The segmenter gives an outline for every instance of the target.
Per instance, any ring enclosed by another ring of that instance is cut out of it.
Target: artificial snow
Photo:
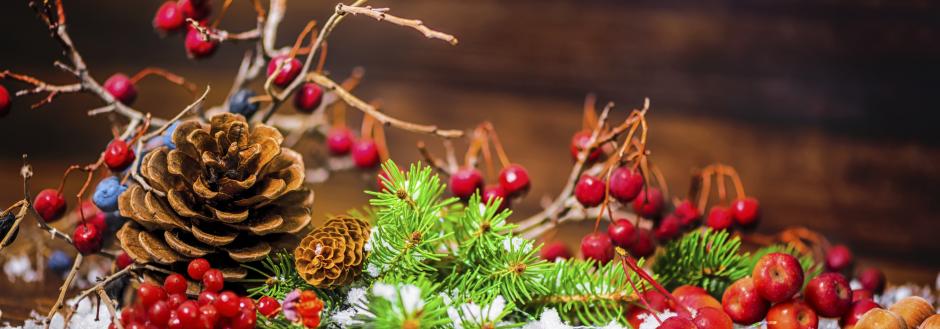
[[[33,268],[29,257],[26,254],[12,257],[4,264],[3,269],[5,275],[10,282],[16,282],[17,279],[21,280],[27,283],[38,282],[41,278],[40,273]]]
[[[455,329],[463,329],[462,323],[465,322],[476,324],[490,323],[495,322],[506,306],[506,300],[499,294],[489,305],[481,306],[472,302],[460,305],[459,308],[448,307],[447,312],[448,316],[453,323]]]
[[[69,322],[69,328],[96,329],[107,329],[111,322],[111,316],[106,306],[102,305],[99,309],[93,299],[85,298],[78,305],[75,312]],[[23,326],[19,327],[15,327],[11,326],[7,323],[3,324],[3,329],[12,328],[37,329],[44,328],[43,322],[45,317],[34,311],[30,315],[30,319],[26,320]],[[64,328],[64,317],[60,314],[55,314],[50,323],[50,328],[55,329],[59,329]],[[75,298],[65,301],[66,307],[68,307],[75,304]]]

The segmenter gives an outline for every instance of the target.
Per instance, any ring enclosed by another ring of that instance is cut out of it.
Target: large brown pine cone
[[[347,284],[352,281],[361,270],[361,265],[365,257],[363,248],[370,235],[370,228],[368,223],[353,217],[338,216],[330,219],[321,227],[316,228],[301,241],[294,251],[295,261],[295,266],[298,272],[307,282],[316,287],[325,288]]]
[[[282,233],[295,234],[309,226],[313,192],[304,186],[304,166],[301,156],[294,151],[280,146],[283,137],[275,128],[262,124],[249,125],[241,115],[225,113],[212,117],[208,126],[194,120],[180,123],[171,137],[177,148],[161,147],[146,154],[142,159],[140,174],[150,188],[134,183],[119,198],[120,215],[132,219],[116,234],[123,248],[137,262],[175,263],[206,256],[210,261],[224,263],[233,261],[239,263],[261,260],[272,251],[270,242]]]

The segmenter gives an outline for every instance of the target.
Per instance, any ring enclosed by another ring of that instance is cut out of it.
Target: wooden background
[[[823,232],[830,240],[851,246],[863,265],[882,266],[894,282],[934,283],[940,267],[940,217],[940,137],[937,93],[940,83],[940,4],[927,1],[696,1],[557,1],[438,0],[430,1],[375,2],[375,6],[392,6],[392,14],[420,18],[430,26],[459,36],[458,47],[424,39],[414,32],[361,17],[349,18],[337,29],[330,42],[328,70],[343,77],[356,65],[367,67],[366,82],[357,93],[366,99],[381,98],[390,114],[412,121],[464,129],[488,118],[500,131],[512,159],[530,168],[534,189],[516,210],[520,217],[536,212],[542,195],[556,195],[569,171],[568,140],[580,126],[580,106],[585,93],[596,92],[602,101],[615,101],[623,113],[650,97],[651,149],[674,191],[686,191],[690,169],[719,161],[738,167],[750,194],[760,197],[764,218],[759,230],[767,233],[800,224]],[[211,61],[186,61],[180,37],[158,38],[149,25],[159,1],[66,1],[72,35],[99,81],[118,71],[130,74],[146,66],[160,66],[186,76],[199,85],[212,84],[211,102],[222,102],[245,45],[224,44]],[[102,105],[90,96],[66,95],[41,110],[28,110],[28,100],[18,100],[12,114],[0,120],[0,200],[5,205],[19,198],[19,155],[28,152],[36,168],[35,189],[54,185],[67,164],[89,162],[108,139],[107,120],[84,117],[84,111]],[[60,50],[22,1],[2,1],[0,11],[7,32],[0,34],[0,68],[34,74],[54,82],[73,82],[50,66]],[[372,174],[340,173],[327,186],[317,186],[316,219],[360,205],[367,199],[360,191],[372,183]],[[59,281],[25,285],[0,281],[0,321],[22,319],[31,308],[48,309]],[[136,108],[163,116],[170,115],[192,100],[186,92],[156,79],[142,81]],[[279,44],[290,43],[308,19],[324,20],[332,12],[333,2],[291,1]],[[413,144],[422,137],[396,131],[390,132],[393,158],[404,162],[419,159]],[[222,27],[239,31],[253,26],[247,2],[237,1]],[[575,224],[563,238],[574,248],[586,228]]]

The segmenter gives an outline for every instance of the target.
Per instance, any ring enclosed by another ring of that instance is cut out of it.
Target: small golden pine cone
[[[295,266],[298,272],[307,282],[316,287],[323,288],[347,284],[353,280],[361,271],[361,266],[365,257],[364,246],[370,235],[370,226],[366,222],[353,217],[339,216],[330,219],[321,227],[315,229],[306,236],[294,250]]]
[[[140,174],[149,187],[134,183],[119,197],[119,209],[122,216],[131,219],[117,234],[123,249],[138,263],[172,264],[200,257],[211,257],[214,262],[234,264],[261,260],[272,251],[271,242],[289,234],[297,234],[310,224],[310,207],[313,201],[312,191],[304,185],[304,164],[298,152],[279,146],[284,138],[275,128],[262,124],[249,125],[241,115],[224,113],[212,117],[208,125],[195,120],[181,122],[172,135],[176,149],[161,147],[146,154],[141,161]]]

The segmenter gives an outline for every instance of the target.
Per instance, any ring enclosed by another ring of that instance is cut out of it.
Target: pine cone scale
[[[164,231],[164,239],[169,247],[173,249],[177,252],[189,258],[196,258],[203,257],[215,251],[215,249],[208,245],[200,243],[193,238],[191,239],[186,239],[180,236],[183,235],[185,237],[186,233],[181,234],[173,231]]]

